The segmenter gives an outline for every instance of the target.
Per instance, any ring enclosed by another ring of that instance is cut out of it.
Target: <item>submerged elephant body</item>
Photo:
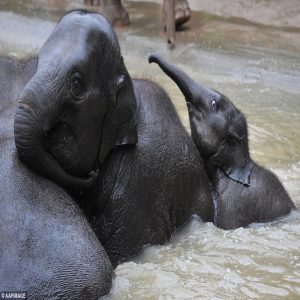
[[[203,156],[207,172],[213,187],[215,208],[214,223],[224,229],[231,229],[239,227],[244,227],[254,222],[267,222],[288,214],[295,206],[279,180],[274,174],[255,163],[249,156],[247,124],[244,116],[227,97],[211,89],[196,83],[182,71],[176,67],[168,63],[161,57],[154,55],[149,57],[149,61],[158,63],[165,73],[173,79],[184,94],[188,107],[191,127],[192,137],[199,151]]]
[[[213,209],[211,197],[211,191],[201,158],[187,133],[183,127],[167,94],[157,84],[144,80],[134,80],[133,84],[137,102],[137,125],[138,141],[136,145],[120,146],[113,150],[102,165],[96,184],[97,188],[87,195],[85,199],[81,200],[85,212],[96,233],[107,252],[114,266],[136,254],[143,245],[150,244],[161,244],[167,241],[173,232],[194,214],[199,215],[203,221],[213,221]]]
[[[62,189],[55,184],[35,174],[19,161],[14,144],[13,127],[13,118],[19,93],[35,72],[37,62],[35,58],[24,61],[18,61],[6,58],[0,58],[0,79],[1,101],[0,122],[1,126],[0,137],[0,173],[1,178],[0,201],[0,291],[26,291],[28,299],[97,299],[110,291],[113,271],[108,257],[82,213],[71,197]]]
[[[250,223],[265,222],[269,222],[286,215],[290,213],[295,207],[292,201],[277,177],[269,171],[251,161],[250,164],[250,170],[251,174],[250,178],[249,185],[245,185],[228,177],[222,170],[208,163],[207,169],[212,180],[215,193],[216,208],[215,217],[215,225],[224,229],[232,229],[240,227],[247,227]]]

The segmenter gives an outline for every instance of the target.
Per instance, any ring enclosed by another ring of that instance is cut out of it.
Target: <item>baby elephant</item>
[[[151,55],[148,62],[156,62],[167,75],[174,80],[184,95],[187,103],[190,119],[192,137],[205,162],[206,169],[213,187],[215,208],[214,221],[215,225],[224,229],[231,229],[246,226],[254,222],[267,222],[289,213],[295,206],[282,185],[274,174],[255,163],[249,156],[247,124],[244,116],[227,97],[215,91],[196,83],[182,71],[166,62],[161,56]]]

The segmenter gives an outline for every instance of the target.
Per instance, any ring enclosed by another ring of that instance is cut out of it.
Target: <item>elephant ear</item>
[[[116,91],[113,96],[113,103],[112,107],[106,116],[104,123],[102,134],[102,140],[100,152],[99,157],[101,165],[106,157],[113,147],[123,145],[136,144],[138,139],[137,136],[136,107],[136,100],[132,83],[131,79],[128,74],[125,76],[121,76],[118,81]]]
[[[252,163],[250,162],[248,162],[245,166],[239,167],[241,166],[230,165],[232,166],[226,166],[222,167],[222,169],[224,172],[230,179],[240,183],[247,186],[250,186],[251,180],[252,167]]]
[[[227,135],[227,155],[230,156],[228,160],[229,164],[224,164],[222,168],[225,173],[229,178],[246,186],[250,186],[252,169],[253,164],[250,158],[248,144],[248,133],[246,119],[242,113],[238,112],[232,120],[228,128]]]
[[[221,144],[216,154],[213,155],[210,159],[213,163],[219,167],[230,179],[250,187],[251,181],[252,168],[253,164],[250,158],[248,147],[247,131],[243,130],[240,126],[229,126],[228,133],[227,137]]]

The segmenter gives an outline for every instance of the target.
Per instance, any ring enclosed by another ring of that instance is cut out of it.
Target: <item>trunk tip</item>
[[[150,64],[154,62],[154,63],[158,63],[161,59],[160,55],[156,54],[152,54],[150,55],[149,55],[148,59],[148,63]]]

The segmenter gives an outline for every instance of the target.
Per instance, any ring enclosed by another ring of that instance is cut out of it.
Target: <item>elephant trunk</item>
[[[185,97],[185,100],[194,104],[201,104],[202,100],[214,97],[218,94],[207,87],[201,85],[197,83],[184,72],[175,66],[169,63],[159,55],[150,55],[148,59],[149,63],[156,62],[160,67],[177,85]]]
[[[46,151],[45,144],[47,129],[50,129],[52,124],[49,116],[39,113],[40,109],[37,99],[32,91],[28,88],[26,88],[22,96],[17,109],[15,117],[14,128],[15,142],[18,154],[21,161],[38,174],[58,183],[62,186],[68,188],[85,189],[90,187],[93,183],[96,175],[86,179],[77,178],[67,173],[55,159],[51,154]]]

